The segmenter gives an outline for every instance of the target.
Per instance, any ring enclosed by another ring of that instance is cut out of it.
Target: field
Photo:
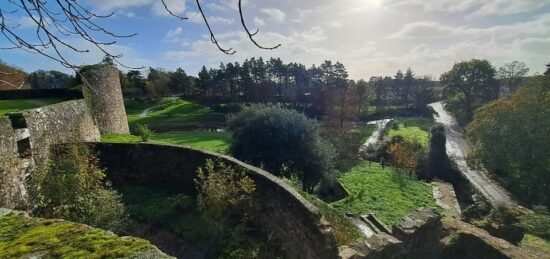
[[[169,98],[164,98],[164,99],[144,101],[138,100],[126,100],[125,105],[129,123],[131,125],[142,124],[146,124],[150,125],[154,124],[173,123],[213,122],[223,122],[225,119],[225,115],[218,113],[213,113],[209,107],[203,106],[179,99]],[[157,106],[159,107],[154,108],[144,117],[140,116],[144,109]]]
[[[410,179],[406,174],[389,167],[384,168],[379,164],[372,162],[362,162],[343,174],[339,180],[350,192],[349,197],[331,204],[337,209],[343,212],[348,212],[362,214],[373,213],[388,226],[392,225],[400,219],[420,207],[424,207],[437,208],[432,195],[432,186],[424,182]]]
[[[222,153],[226,153],[228,152],[231,139],[231,135],[226,132],[191,131],[184,131],[180,132],[175,132],[157,133],[151,138],[150,142],[157,143],[173,144],[192,147],[217,152]],[[121,135],[116,134],[112,135],[108,135],[102,136],[102,142],[125,143],[141,142],[141,140],[138,136],[128,135]]]
[[[398,125],[397,129],[389,128],[388,135],[390,138],[398,135],[403,136],[406,140],[413,141],[415,140],[422,144],[426,148],[429,144],[429,130],[434,124],[432,120],[428,118],[414,117],[396,117],[393,123]]]
[[[0,116],[4,115],[11,112],[16,112],[28,109],[36,108],[52,104],[58,103],[63,101],[62,99],[54,98],[45,98],[43,99],[32,99],[10,100],[0,100]]]

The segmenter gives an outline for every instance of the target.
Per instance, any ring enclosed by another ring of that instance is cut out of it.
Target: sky
[[[325,60],[340,61],[347,67],[351,79],[367,79],[373,76],[393,75],[398,69],[405,70],[410,67],[418,76],[429,75],[436,79],[442,73],[451,69],[454,63],[474,58],[490,60],[496,68],[515,60],[525,62],[533,74],[545,72],[545,64],[550,63],[550,0],[298,0],[245,0],[243,6],[246,22],[251,29],[259,29],[256,40],[264,46],[283,45],[275,50],[260,50],[251,43],[241,27],[236,0],[201,0],[204,10],[221,45],[238,51],[233,55],[227,55],[221,52],[210,42],[209,35],[193,0],[166,0],[173,13],[190,18],[183,21],[169,15],[164,9],[160,0],[80,0],[81,4],[100,14],[115,13],[112,17],[96,21],[113,32],[125,34],[137,33],[135,37],[118,39],[116,43],[107,47],[112,54],[124,54],[120,60],[124,65],[132,67],[160,67],[171,71],[181,66],[188,74],[196,75],[202,66],[217,67],[222,62],[242,61],[252,57],[279,57],[286,62],[298,62],[308,66],[321,63]],[[29,72],[39,69],[71,72],[54,61],[18,50],[0,50],[0,59],[7,63],[16,65]],[[66,39],[68,43],[90,51],[89,53],[76,53],[68,49],[63,49],[63,55],[73,64],[91,64],[99,62],[103,57],[102,53],[82,39],[72,37]],[[21,12],[9,14],[9,23],[18,25],[17,32],[27,38],[35,40],[33,23]],[[0,47],[9,46],[9,42],[0,35]],[[9,1],[1,1],[0,8],[8,9]],[[109,40],[105,36],[93,34],[99,39]]]

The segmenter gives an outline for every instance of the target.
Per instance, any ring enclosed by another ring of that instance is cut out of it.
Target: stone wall
[[[149,144],[145,143],[132,144],[95,143],[92,145],[98,153],[102,165],[106,168],[108,176],[115,186],[121,184],[141,184],[159,186],[166,189],[196,194],[194,181],[197,168],[204,165],[206,159],[219,159],[235,168],[245,169],[256,184],[257,188],[254,196],[260,207],[257,212],[257,220],[284,240],[288,258],[337,258],[338,251],[334,235],[330,226],[321,215],[317,208],[310,204],[298,193],[281,180],[265,171],[224,155],[177,146]]]
[[[27,207],[31,194],[27,193],[26,185],[33,172],[40,169],[45,163],[48,156],[51,145],[75,141],[98,141],[100,137],[98,128],[91,116],[90,110],[84,100],[73,100],[29,110],[0,117],[0,161],[0,203],[0,207],[15,208],[22,208]]]
[[[84,96],[92,109],[92,115],[97,122],[101,133],[109,133],[128,134],[129,130],[120,81],[118,69],[113,66],[99,64],[85,67],[81,70],[83,85],[83,90]]]

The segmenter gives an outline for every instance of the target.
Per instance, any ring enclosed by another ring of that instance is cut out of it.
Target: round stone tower
[[[80,72],[82,79],[82,87],[84,96],[91,109],[93,117],[98,124],[99,129],[102,134],[108,133],[129,134],[129,128],[126,115],[122,93],[118,69],[112,65],[98,64],[84,67]]]

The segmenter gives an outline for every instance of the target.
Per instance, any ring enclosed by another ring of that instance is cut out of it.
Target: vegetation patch
[[[372,133],[373,134],[377,127],[375,124],[368,124],[361,128],[360,132],[361,138],[363,142],[366,142],[371,135],[372,137]]]
[[[82,225],[60,220],[36,218],[25,217],[24,215],[13,213],[0,218],[0,258],[19,258],[29,254],[47,252],[46,258],[118,258],[135,256],[138,253],[157,249],[147,241],[141,239],[130,237],[121,238],[112,233]]]
[[[382,167],[380,164],[371,162],[362,162],[343,174],[339,180],[350,193],[350,196],[342,200],[331,204],[337,209],[344,213],[347,212],[362,214],[374,213],[379,218],[387,225],[390,226],[406,215],[421,207],[437,208],[432,195],[432,186],[424,182],[410,179],[405,172],[389,167]]]
[[[11,112],[16,112],[40,107],[57,103],[63,102],[63,99],[55,98],[44,98],[42,99],[32,99],[10,100],[0,100],[0,116],[4,115]]]
[[[172,144],[185,146],[212,151],[220,153],[228,153],[229,148],[231,141],[231,134],[226,132],[193,131],[182,131],[176,132],[157,133],[151,137],[150,142],[165,144]],[[125,134],[107,134],[102,136],[101,141],[111,143],[137,143],[142,141],[141,137]]]
[[[423,147],[427,147],[429,144],[429,129],[434,125],[433,120],[428,118],[414,117],[397,117],[393,123],[398,126],[394,126],[389,130],[388,135],[391,138],[395,136],[402,136],[405,141],[418,141]]]
[[[167,98],[154,101],[126,100],[125,104],[128,120],[130,125],[144,124],[153,125],[151,124],[172,123],[212,122],[223,122],[225,118],[224,114],[214,113],[211,108],[201,105],[179,99]],[[152,109],[145,117],[141,117],[141,113],[146,109],[154,106],[159,106]]]

